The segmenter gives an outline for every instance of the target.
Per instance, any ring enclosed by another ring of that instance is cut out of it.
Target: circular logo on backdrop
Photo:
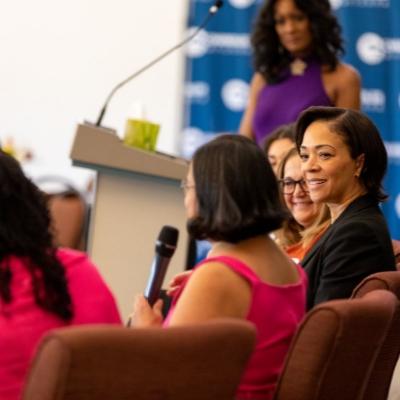
[[[254,0],[228,0],[231,5],[235,8],[242,9],[246,8],[253,4],[256,1]]]
[[[207,53],[209,41],[208,34],[206,31],[202,30],[203,31],[198,32],[194,38],[190,40],[186,47],[186,52],[189,57],[193,58],[197,58],[201,57]],[[192,26],[188,31],[188,37],[194,33],[197,28]]]
[[[340,8],[343,4],[343,0],[330,0],[330,2],[332,9],[336,10]]]
[[[228,81],[223,85],[221,94],[223,102],[227,108],[233,111],[243,111],[246,107],[248,98],[249,88],[248,83],[242,80],[237,79],[233,79]]]
[[[181,153],[183,157],[187,159],[191,159],[193,154],[197,148],[213,138],[214,136],[210,134],[207,134],[200,129],[195,127],[187,127],[182,134],[182,144]]]
[[[375,33],[367,32],[360,36],[357,42],[356,46],[358,55],[361,60],[367,64],[374,65],[381,63],[385,58],[386,54],[385,47],[385,43],[384,39]]]
[[[399,193],[396,199],[395,206],[395,207],[398,218],[400,218],[400,195]]]

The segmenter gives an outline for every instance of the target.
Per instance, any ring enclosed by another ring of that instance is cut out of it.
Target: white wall
[[[80,184],[87,179],[87,171],[70,166],[69,154],[76,124],[86,119],[94,122],[105,99],[112,87],[184,37],[188,0],[71,0],[67,1],[51,0],[13,0],[2,4],[0,16],[0,140],[4,141],[7,136],[13,136],[17,147],[27,147],[33,150],[35,159],[29,168],[34,174],[51,173],[66,174]],[[178,51],[122,89],[111,102],[103,124],[117,129],[122,135],[126,117],[133,101],[144,103],[148,119],[161,124],[158,150],[177,154],[182,111],[183,51]]]

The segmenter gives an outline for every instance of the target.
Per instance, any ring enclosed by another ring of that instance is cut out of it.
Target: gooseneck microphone
[[[209,8],[208,13],[203,21],[197,28],[194,32],[182,41],[160,55],[150,62],[116,85],[112,90],[107,97],[96,122],[96,126],[101,126],[102,121],[106,111],[109,103],[114,94],[122,87],[129,82],[163,59],[168,55],[181,47],[187,43],[195,37],[207,24],[213,15],[215,15],[218,11],[223,5],[223,0],[216,0],[213,5]]]
[[[179,230],[171,226],[164,226],[160,232],[155,247],[155,255],[151,267],[149,279],[144,294],[150,305],[152,306],[160,296],[161,289],[169,263],[175,251],[179,235]]]

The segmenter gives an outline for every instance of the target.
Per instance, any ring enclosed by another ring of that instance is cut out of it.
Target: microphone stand
[[[122,81],[116,85],[108,95],[100,112],[97,120],[95,126],[100,127],[109,103],[114,94],[122,87],[129,82],[163,59],[171,53],[178,49],[193,39],[207,24],[212,17],[216,14],[223,4],[223,0],[216,0],[214,4],[210,7],[207,15],[203,22],[201,23],[193,33],[183,40],[176,45],[166,51]]]

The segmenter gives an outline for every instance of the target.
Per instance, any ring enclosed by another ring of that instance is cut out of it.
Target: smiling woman
[[[354,159],[352,158],[348,147],[341,136],[336,134],[332,134],[332,129],[326,121],[315,121],[308,126],[303,138],[300,150],[300,157],[302,161],[302,170],[306,179],[311,199],[315,202],[319,203],[323,202],[329,205],[332,219],[335,220],[346,207],[355,199],[366,193],[367,189],[360,177],[365,161],[365,153],[361,153]]]
[[[379,208],[379,202],[387,198],[382,189],[382,182],[387,166],[387,156],[385,148],[377,128],[364,114],[352,110],[330,107],[311,107],[300,115],[296,129],[296,144],[302,163],[302,172],[308,187],[311,200],[318,204],[326,203],[330,211],[331,225],[322,237],[303,260],[302,264],[309,276],[308,309],[325,300],[349,297],[355,286],[365,277],[376,272],[396,269],[390,237],[385,220]]]
[[[324,205],[313,202],[310,197],[308,187],[303,177],[301,169],[301,161],[297,149],[293,148],[286,154],[281,163],[278,173],[282,196],[285,203],[291,214],[291,218],[285,221],[281,230],[276,232],[277,239],[279,243],[290,257],[298,260],[302,260],[327,227],[329,215]]]
[[[283,173],[283,178],[281,181],[282,191],[286,204],[296,219],[302,226],[307,227],[311,225],[319,211],[320,206],[311,200],[308,187],[302,175],[300,159],[297,154],[297,153],[287,160]]]

